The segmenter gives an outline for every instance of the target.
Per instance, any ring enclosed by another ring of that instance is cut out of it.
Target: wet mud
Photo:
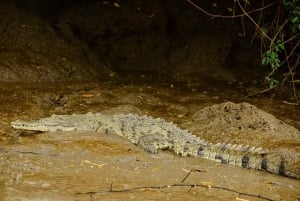
[[[0,198],[6,200],[183,200],[300,200],[300,181],[259,171],[241,168],[202,159],[188,157],[184,158],[175,155],[168,151],[162,151],[153,155],[147,153],[125,139],[115,135],[90,132],[47,132],[43,133],[13,130],[10,126],[10,122],[17,119],[29,120],[49,116],[53,114],[65,114],[95,112],[101,112],[109,114],[126,113],[131,112],[159,117],[177,123],[179,127],[188,128],[195,112],[207,106],[227,101],[240,102],[248,102],[290,124],[299,129],[299,106],[290,105],[283,102],[262,97],[248,98],[241,95],[244,88],[237,84],[228,83],[212,85],[204,82],[197,86],[183,87],[177,83],[161,80],[148,80],[143,76],[143,82],[133,82],[131,77],[126,80],[115,82],[66,83],[34,84],[12,83],[1,83],[0,92]],[[268,137],[260,138],[264,140],[262,144],[267,145],[270,150],[282,146],[287,149],[297,151],[300,145],[298,135],[291,144],[280,137],[272,136],[273,140],[267,144]],[[260,133],[255,133],[249,138],[250,132],[246,135],[228,136],[220,131],[214,135],[208,136],[211,140],[221,140],[226,137],[234,137],[235,142],[257,143],[254,139]]]

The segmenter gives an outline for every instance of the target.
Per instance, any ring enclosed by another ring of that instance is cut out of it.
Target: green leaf
[[[291,20],[292,23],[294,24],[298,22],[299,18],[297,17],[293,17]]]
[[[277,56],[276,52],[272,51],[270,54],[270,58],[273,60],[274,60],[278,57]]]
[[[271,77],[267,76],[266,78],[265,76],[265,80],[269,86],[271,88],[279,85],[279,81]]]
[[[262,60],[262,65],[267,65],[268,63],[268,58],[267,57],[263,57]]]
[[[278,44],[279,49],[284,50],[285,48],[283,43],[279,43],[281,44]]]

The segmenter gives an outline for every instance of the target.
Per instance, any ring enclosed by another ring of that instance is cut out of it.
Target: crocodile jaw
[[[59,131],[57,130],[69,131],[76,130],[76,127],[71,126],[66,124],[60,123],[54,123],[50,124],[46,122],[41,122],[39,121],[35,122],[23,121],[17,120],[12,122],[11,121],[11,126],[15,129],[27,130],[38,131]]]

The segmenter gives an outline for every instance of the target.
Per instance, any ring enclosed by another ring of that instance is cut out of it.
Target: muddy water
[[[131,112],[159,117],[181,124],[190,120],[191,113],[205,106],[230,100],[236,102],[247,101],[266,111],[299,128],[299,107],[262,97],[250,98],[245,97],[246,87],[238,84],[226,83],[217,83],[213,84],[208,81],[187,87],[181,86],[177,83],[149,79],[142,77],[144,83],[138,82],[132,83],[130,78],[120,82],[63,83],[41,84],[1,83],[0,92],[0,199],[5,200],[252,200],[264,200],[260,196],[273,200],[300,200],[300,181],[282,177],[263,172],[245,169],[201,159],[178,157],[168,152],[161,152],[156,155],[150,155],[122,138],[114,135],[109,135],[90,132],[65,132],[37,133],[17,131],[10,128],[9,122],[16,119],[34,119],[54,114],[64,114],[94,112],[114,113]],[[191,169],[202,170],[191,173],[183,183],[181,182]],[[189,185],[184,187],[172,186],[172,184]],[[134,190],[126,191],[137,187],[145,187]],[[191,188],[195,184],[202,185]],[[121,192],[111,192],[115,190],[121,190]],[[214,187],[221,187],[225,189],[219,189]]]

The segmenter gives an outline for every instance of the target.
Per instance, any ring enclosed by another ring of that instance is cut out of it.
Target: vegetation
[[[260,1],[248,0],[233,0],[232,9],[226,9],[232,11],[232,15],[220,15],[209,13],[193,1],[191,0],[186,0],[191,4],[206,14],[212,17],[231,18],[240,18],[244,27],[244,22],[246,17],[254,26],[253,40],[259,40],[261,45],[262,65],[271,69],[265,79],[270,88],[274,88],[288,83],[292,87],[296,101],[299,101],[296,92],[296,84],[300,82],[300,78],[298,74],[298,81],[296,75],[297,70],[300,66],[300,0],[264,0]],[[215,7],[216,3],[211,5]]]
[[[269,12],[272,14],[270,16],[266,16],[270,13],[266,11],[263,13],[261,13],[261,18],[266,19],[258,25],[262,26],[262,30],[260,39],[265,42],[262,50],[264,51],[262,61],[262,65],[271,67],[270,73],[266,76],[266,80],[270,87],[273,87],[284,84],[287,80],[292,84],[295,96],[296,99],[297,97],[295,90],[295,84],[298,80],[295,80],[296,69],[300,62],[300,52],[296,52],[300,49],[299,45],[300,37],[300,5],[296,5],[298,2],[298,0],[280,0],[274,3],[277,7],[276,12]],[[286,71],[279,71],[284,73],[282,74],[282,78],[279,82],[275,77],[275,74],[280,67],[284,67]]]

